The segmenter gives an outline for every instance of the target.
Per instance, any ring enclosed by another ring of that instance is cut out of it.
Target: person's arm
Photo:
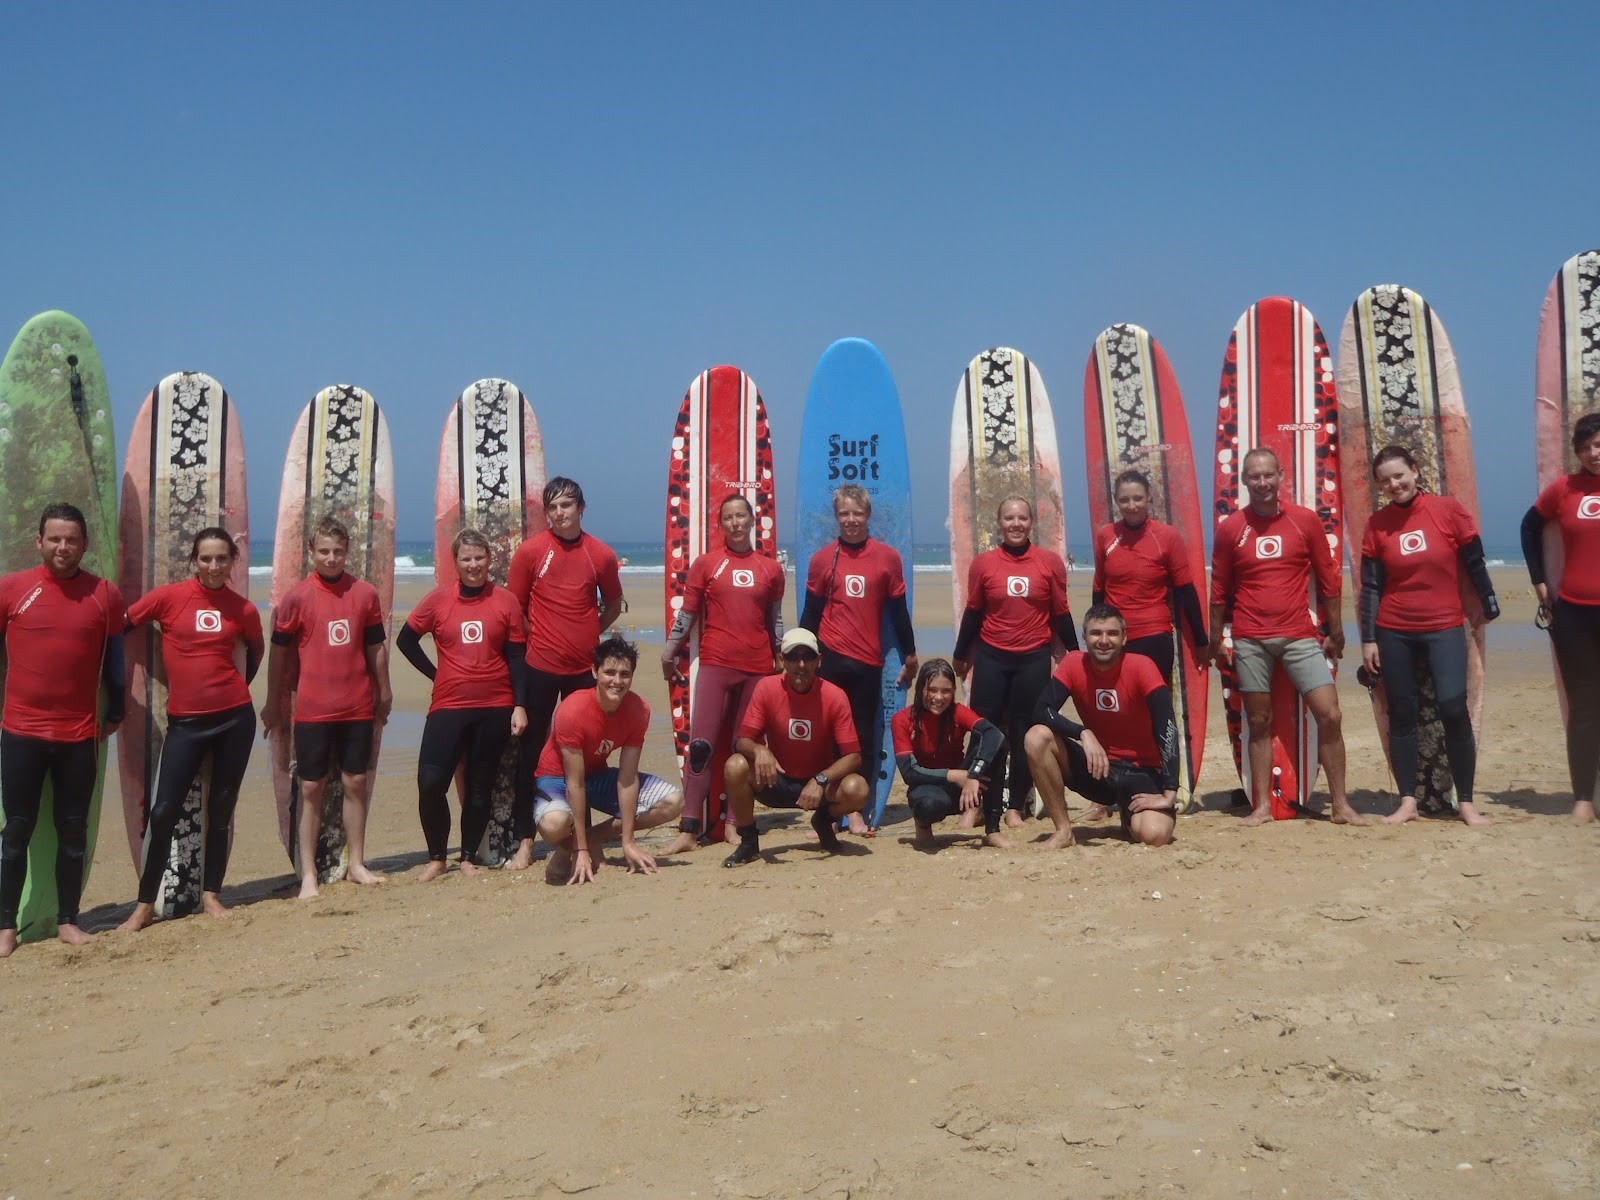
[[[244,678],[247,685],[252,684],[258,673],[265,654],[265,642],[258,628],[253,635],[247,638],[245,648],[246,652]]]
[[[126,717],[126,679],[125,640],[122,632],[107,636],[104,666],[104,680],[107,693],[107,709],[102,732],[108,734]]]
[[[621,847],[628,873],[652,874],[657,872],[656,859],[636,845],[634,835],[640,787],[638,769],[641,747],[625,747],[620,750],[618,776],[618,794]]]
[[[267,694],[261,713],[261,725],[263,737],[269,737],[287,716],[288,687],[293,677],[297,658],[297,650],[292,635],[286,632],[274,631],[271,638],[268,660]]]
[[[1492,580],[1489,573],[1481,537],[1475,534],[1460,548],[1459,555],[1460,561],[1467,578],[1478,595],[1486,620],[1492,621],[1500,615],[1500,609]]]
[[[1084,726],[1074,723],[1063,715],[1060,710],[1070,696],[1068,689],[1059,679],[1052,676],[1041,692],[1035,706],[1032,724],[1044,724],[1063,739],[1078,740],[1084,731]]]
[[[751,762],[754,790],[761,791],[773,785],[781,772],[781,767],[769,747],[746,736],[741,736],[736,739],[734,750]]]
[[[781,661],[780,650],[784,629],[782,614],[782,592],[769,604],[766,621],[772,657],[772,670],[775,674],[781,671]]]
[[[374,700],[374,719],[378,725],[385,724],[392,709],[393,700],[389,670],[389,653],[382,626],[368,628],[365,654],[369,677],[372,681]]]
[[[895,635],[895,639],[902,655],[903,665],[897,679],[897,686],[903,688],[914,678],[918,667],[918,657],[915,646],[915,636],[906,596],[902,595],[888,597],[887,610]]]
[[[1052,621],[1052,632],[1064,647],[1064,651],[1069,653],[1080,649],[1077,633],[1071,612],[1067,611],[1055,616]]]
[[[958,676],[964,676],[971,665],[975,645],[981,631],[984,615],[980,609],[968,608],[964,610],[953,653],[953,666]]]
[[[1093,544],[1093,570],[1091,586],[1091,603],[1096,606],[1105,602],[1105,571],[1107,552],[1101,536],[1097,535]]]
[[[1360,559],[1361,588],[1357,605],[1358,624],[1363,647],[1376,642],[1376,619],[1386,581],[1386,573],[1381,560],[1373,556],[1363,553]]]
[[[812,590],[808,586],[805,592],[805,599],[799,622],[799,627],[806,629],[815,635],[818,631],[826,603],[826,596]]]
[[[616,597],[608,601],[599,610],[599,629],[602,634],[613,625],[624,609],[624,598],[619,591]]]
[[[1313,512],[1302,509],[1296,511],[1295,516],[1311,549],[1311,561],[1322,624],[1329,632],[1323,640],[1324,654],[1335,659],[1341,657],[1345,646],[1345,639],[1341,609],[1342,594],[1338,568],[1324,530]]]
[[[1209,637],[1197,590],[1192,581],[1177,586],[1174,590],[1174,597],[1181,620],[1189,627],[1191,643],[1197,651],[1204,652],[1209,643]]]
[[[1543,535],[1546,519],[1535,504],[1529,508],[1523,517],[1520,528],[1520,537],[1523,555],[1530,579],[1542,607],[1549,607],[1547,567],[1544,554]]]
[[[573,865],[567,881],[567,885],[580,885],[593,881],[598,864],[593,863],[588,841],[589,821],[586,796],[584,755],[581,748],[562,745],[560,750],[573,829]]]
[[[511,721],[512,736],[521,736],[528,726],[527,703],[528,686],[525,642],[519,641],[507,641],[503,648],[503,654],[507,663],[514,700],[514,705]]]
[[[668,632],[661,656],[663,678],[669,683],[675,682],[680,676],[678,661],[683,642],[688,638],[693,629],[698,614],[691,611],[686,606],[678,611]]]
[[[1162,776],[1164,793],[1169,802],[1175,800],[1180,778],[1180,741],[1170,689],[1164,686],[1151,690],[1147,699],[1153,737],[1162,757]]]
[[[432,682],[437,677],[437,667],[422,648],[420,633],[408,622],[403,624],[396,638],[396,647],[410,664]]]
[[[1226,519],[1217,529],[1214,540],[1209,604],[1210,612],[1209,628],[1210,636],[1207,653],[1208,659],[1220,667],[1222,663],[1224,631],[1228,621],[1228,608],[1232,587],[1231,530],[1224,531],[1227,525]]]

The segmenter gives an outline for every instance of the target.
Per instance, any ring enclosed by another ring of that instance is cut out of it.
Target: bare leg
[[[937,846],[932,826],[918,822],[914,822],[913,846],[919,849],[930,850]]]
[[[1386,825],[1400,825],[1415,819],[1418,815],[1418,809],[1416,800],[1414,796],[1403,796],[1394,812],[1382,818],[1382,823]]]
[[[1270,796],[1272,756],[1271,707],[1271,693],[1241,693],[1245,717],[1249,726],[1248,749],[1249,791],[1252,807],[1250,813],[1241,819],[1241,823],[1247,826],[1259,825],[1272,821]]]
[[[1033,775],[1033,780],[1047,814],[1055,826],[1055,832],[1044,842],[1048,849],[1060,849],[1073,846],[1074,838],[1065,796],[1065,772],[1067,768],[1065,751],[1054,731],[1045,725],[1035,725],[1029,729],[1023,744]]]
[[[347,877],[359,885],[375,885],[385,882],[385,876],[368,868],[365,862],[365,838],[368,810],[368,777],[365,773],[357,774],[342,773],[341,777],[344,788],[343,810],[349,858]]]
[[[321,810],[325,789],[325,780],[302,780],[299,787],[300,801],[298,839],[302,873],[301,888],[298,898],[303,900],[317,897],[320,893],[316,862],[316,850],[321,828]]]
[[[1346,754],[1342,731],[1342,720],[1335,685],[1329,684],[1311,690],[1303,697],[1318,725],[1319,761],[1327,778],[1330,793],[1331,821],[1336,824],[1366,825],[1368,820],[1353,809],[1346,796]]]
[[[149,927],[154,921],[154,904],[139,902],[126,920],[117,927],[117,932],[137,932]]]
[[[92,941],[92,936],[84,931],[75,924],[60,924],[58,928],[57,939],[67,945],[84,945]]]

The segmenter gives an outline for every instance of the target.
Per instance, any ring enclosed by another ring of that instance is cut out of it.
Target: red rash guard
[[[1274,516],[1262,517],[1248,507],[1231,514],[1218,525],[1214,537],[1211,604],[1226,609],[1231,602],[1232,636],[1258,639],[1316,637],[1318,627],[1311,615],[1309,585],[1314,573],[1318,597],[1335,603],[1341,591],[1337,571],[1322,525],[1313,511],[1285,502]]]
[[[1409,505],[1388,504],[1373,515],[1362,538],[1361,555],[1379,562],[1384,569],[1383,588],[1375,623],[1401,632],[1433,632],[1461,626],[1466,617],[1460,598],[1459,550],[1479,534],[1474,520],[1454,498],[1418,493]]]
[[[1557,479],[1539,495],[1534,507],[1546,520],[1557,522],[1565,560],[1558,596],[1569,603],[1600,606],[1600,476],[1580,472]]]
[[[564,777],[565,771],[561,748],[578,749],[583,755],[585,778],[605,770],[609,756],[623,747],[642,747],[650,719],[650,707],[637,693],[628,692],[616,712],[607,714],[600,708],[596,692],[592,689],[573,693],[561,702],[553,717],[551,732],[538,760],[536,776]]]
[[[593,649],[600,636],[599,609],[622,598],[617,556],[603,542],[585,533],[569,542],[546,530],[520,544],[509,567],[508,589],[528,618],[527,663],[546,674],[571,675],[591,670]]]
[[[819,642],[832,652],[876,667],[883,663],[882,616],[890,599],[907,595],[900,555],[891,547],[869,537],[856,547],[837,540],[814,553],[809,564],[805,590],[825,598],[818,634]]]
[[[935,770],[949,770],[961,768],[966,758],[966,738],[981,719],[973,710],[957,702],[954,706],[949,736],[941,742],[937,739],[942,718],[928,712],[923,713],[921,721],[913,729],[913,711],[908,708],[897,711],[890,723],[895,758],[911,753],[918,766]]]
[[[99,688],[107,639],[124,630],[124,607],[119,594],[104,580],[84,570],[62,581],[42,565],[0,578],[0,636],[4,636],[7,661],[3,715],[0,728],[17,735],[60,743],[77,742],[97,738]]]
[[[406,625],[419,635],[431,634],[438,659],[429,713],[441,710],[510,707],[515,704],[509,669],[504,657],[505,644],[523,639],[522,611],[508,589],[489,584],[478,596],[463,598],[458,584],[453,583],[429,591],[410,614]]]
[[[1012,653],[1032,651],[1050,645],[1052,620],[1069,612],[1065,561],[1054,552],[1030,545],[1022,555],[1014,555],[999,546],[975,557],[969,570],[966,609],[985,613],[980,635],[984,642],[995,649]]]
[[[1068,689],[1083,725],[1093,733],[1110,759],[1158,771],[1163,769],[1163,756],[1153,734],[1149,695],[1168,686],[1156,665],[1142,654],[1124,654],[1112,670],[1102,671],[1085,651],[1074,651],[1062,658],[1053,676]]]
[[[1126,622],[1128,640],[1168,633],[1172,628],[1171,594],[1174,589],[1193,582],[1185,546],[1174,528],[1149,518],[1135,530],[1120,521],[1103,526],[1095,536],[1093,590],[1104,594],[1106,602],[1119,610]]]
[[[701,616],[700,663],[751,673],[765,673],[771,670],[774,650],[769,629],[769,615],[785,594],[785,573],[773,559],[753,552],[738,553],[722,550],[701,555],[690,567],[686,583],[682,611]]]
[[[331,584],[315,572],[291,589],[274,613],[274,639],[288,638],[297,649],[298,661],[294,721],[303,724],[372,720],[375,714],[373,687],[366,659],[369,631],[386,634],[378,593],[372,585],[347,573]]]
[[[186,717],[224,712],[252,702],[248,687],[234,656],[240,641],[258,661],[265,650],[260,616],[254,605],[227,586],[209,590],[197,578],[156,588],[130,605],[126,613],[129,628],[148,623],[159,623],[162,635],[162,659],[168,687],[168,715]]]
[[[769,746],[783,774],[792,778],[806,779],[832,766],[839,758],[861,751],[849,704],[842,689],[818,677],[806,693],[794,692],[783,675],[766,677],[757,684],[736,736]]]

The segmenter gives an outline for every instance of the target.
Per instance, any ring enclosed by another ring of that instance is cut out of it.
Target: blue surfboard
[[[839,486],[853,483],[862,486],[873,499],[869,535],[899,551],[904,564],[908,607],[913,599],[913,543],[910,474],[903,418],[897,388],[885,359],[869,341],[847,337],[831,344],[821,357],[811,377],[803,417],[796,488],[798,501],[795,528],[798,606],[803,608],[806,569],[814,553],[838,537],[831,499]],[[905,704],[907,692],[895,686],[903,661],[886,615],[880,632],[885,652],[876,745],[863,748],[863,770],[875,792],[863,815],[871,828],[878,828],[895,778],[888,726],[895,712]]]

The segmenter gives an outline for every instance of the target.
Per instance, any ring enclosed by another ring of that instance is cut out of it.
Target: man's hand
[[[753,775],[757,790],[763,790],[772,786],[776,783],[780,773],[778,761],[769,749],[764,746],[758,747],[753,766]]]
[[[799,808],[806,811],[814,811],[826,800],[826,794],[824,789],[814,778],[807,781],[799,796],[797,803]]]
[[[392,711],[393,698],[392,693],[387,690],[379,693],[374,706],[374,718],[376,725],[381,726],[385,725]]]
[[[1381,674],[1381,658],[1377,642],[1363,642],[1362,647],[1362,657],[1363,665],[1370,676],[1377,679]]]
[[[525,707],[518,705],[513,710],[510,721],[510,729],[512,736],[519,737],[525,732],[528,726],[528,717]]]
[[[1085,752],[1088,770],[1091,776],[1098,780],[1106,778],[1109,770],[1109,759],[1102,745],[1091,731],[1086,728],[1082,731],[1080,742]]]
[[[1147,811],[1170,812],[1175,812],[1175,797],[1163,794],[1141,793],[1133,796],[1130,800],[1128,807],[1129,813],[1135,813]]]
[[[677,660],[678,655],[675,648],[670,652],[664,651],[661,657],[662,674],[665,681],[670,684],[676,682],[679,677]]]
[[[567,882],[567,886],[580,885],[594,881],[596,868],[587,849],[580,849],[575,853],[573,867]]]
[[[622,850],[626,865],[626,873],[654,874],[658,872],[657,864],[653,856],[640,849],[631,839],[623,843]]]
[[[915,677],[919,664],[918,656],[913,654],[905,659],[896,681],[896,688],[905,689]]]
[[[1208,663],[1214,663],[1220,670],[1226,663],[1226,654],[1223,637],[1220,632],[1213,635],[1205,651],[1205,658]]]
[[[1325,656],[1336,661],[1341,658],[1345,647],[1345,639],[1342,626],[1335,626],[1331,627],[1329,635],[1322,642],[1322,649]]]

